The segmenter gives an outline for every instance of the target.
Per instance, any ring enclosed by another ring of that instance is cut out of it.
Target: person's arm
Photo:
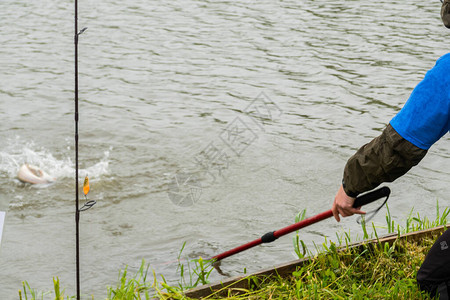
[[[396,132],[393,127],[389,124],[382,133],[381,135],[374,139],[369,143],[361,147],[348,161],[345,167],[343,176],[344,190],[347,195],[355,197],[359,194],[373,189],[383,182],[391,182],[408,172],[411,168],[419,163],[428,151],[414,145],[405,139]]]
[[[338,215],[349,216],[356,213],[361,214],[365,212],[352,207],[355,198],[358,194],[371,190],[383,182],[391,182],[404,174],[419,162],[426,154],[428,149],[445,134],[450,131],[450,76],[450,54],[447,54],[438,59],[434,67],[428,71],[424,78],[415,88],[401,110],[391,121],[381,135],[359,149],[348,161],[344,170],[343,183],[335,197],[332,208],[333,214],[337,221],[341,220]]]
[[[427,152],[427,151],[416,146],[405,139],[396,132],[393,127],[389,124],[384,130],[381,135],[374,139],[369,143],[363,146],[350,158],[345,166],[342,185],[339,190],[335,198],[332,208],[333,214],[336,220],[340,221],[339,215],[346,216],[365,213],[352,207],[355,197],[359,194],[373,189],[384,182],[391,182],[403,175],[420,162]]]

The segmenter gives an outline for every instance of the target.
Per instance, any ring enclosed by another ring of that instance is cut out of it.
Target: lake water
[[[131,272],[136,271],[143,259],[171,282],[177,282],[176,259],[182,246],[186,242],[182,257],[189,258],[212,256],[292,223],[296,214],[306,207],[308,216],[328,210],[340,183],[345,162],[360,146],[379,134],[404,103],[415,86],[440,56],[448,52],[449,31],[441,24],[439,1],[254,1],[208,1],[196,0],[154,1],[79,0],[79,28],[89,27],[79,38],[80,113],[79,130],[80,186],[85,175],[89,175],[92,190],[87,197],[98,204],[81,215],[81,293],[105,299],[107,286],[116,284],[119,270],[128,265]],[[73,64],[73,1],[44,1],[1,0],[0,10],[0,208],[7,211],[0,253],[0,299],[18,299],[17,292],[24,280],[40,292],[52,290],[52,277],[58,276],[68,295],[75,295],[75,251],[74,194],[75,184]],[[391,184],[390,210],[395,220],[403,223],[411,208],[433,219],[437,199],[445,207],[449,198],[450,160],[450,137],[446,135],[432,147],[425,159],[405,176]],[[221,268],[232,275],[254,271],[295,259],[291,236],[226,259]],[[361,229],[353,216],[338,223],[330,219],[304,229],[300,237],[310,246],[345,230],[361,235]],[[35,164],[58,179],[54,184],[42,187],[22,184],[15,177],[22,163]],[[383,224],[386,208],[373,219],[376,224]],[[210,278],[214,281],[223,278],[215,272]]]

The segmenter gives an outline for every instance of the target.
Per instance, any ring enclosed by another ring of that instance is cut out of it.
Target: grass
[[[388,204],[385,205],[387,210],[385,219],[387,224],[383,226],[376,226],[372,221],[371,225],[372,231],[369,235],[369,231],[363,215],[360,225],[363,233],[362,240],[378,238],[378,233],[376,228],[382,229],[386,229],[388,234],[396,232],[398,235],[433,228],[442,225],[446,225],[448,216],[450,214],[450,210],[447,206],[441,214],[438,200],[436,203],[436,209],[435,218],[430,220],[427,216],[420,216],[420,214],[413,215],[413,207],[405,220],[405,226],[398,224],[396,224],[391,215]],[[298,257],[299,258],[303,258],[307,256],[314,256],[314,252],[310,251],[299,237],[299,230],[293,238],[294,250]],[[338,247],[347,246],[352,242],[361,240],[358,235],[356,238],[352,239],[350,232],[344,232],[340,234],[336,232],[337,243]],[[302,210],[295,218],[295,222],[298,222],[306,218],[306,210]],[[322,249],[316,246],[316,252],[322,252],[328,248],[324,243]]]
[[[336,235],[337,243],[326,241],[319,246],[315,246],[315,252],[309,250],[298,234],[293,237],[294,249],[299,258],[312,257],[308,261],[289,276],[251,277],[245,279],[252,283],[249,289],[232,289],[224,291],[225,295],[212,295],[206,299],[373,299],[432,299],[431,295],[423,294],[418,288],[415,277],[425,256],[439,234],[423,239],[419,242],[400,240],[391,245],[387,243],[380,243],[370,246],[363,246],[363,249],[348,247],[353,242],[349,231]],[[183,261],[181,257],[185,246],[184,242],[179,253],[177,271],[180,277],[177,284],[170,284],[161,274],[159,283],[154,270],[150,281],[148,274],[149,265],[143,260],[138,272],[130,277],[126,268],[119,273],[117,286],[107,288],[107,300],[162,299],[187,299],[182,292],[188,289],[209,283],[209,276],[213,270],[212,261],[201,259]],[[363,218],[361,224],[363,239],[378,238],[377,228],[381,228],[389,233],[401,234],[445,225],[450,212],[448,208],[441,212],[437,201],[435,218],[430,219],[410,211],[404,226],[395,223],[387,206],[386,226],[367,226]],[[67,296],[60,287],[59,279],[53,279],[54,292],[38,293],[25,281],[19,293],[19,300],[55,299],[59,300],[76,298]],[[295,222],[303,220],[307,211],[302,211],[296,217]]]
[[[147,281],[148,275],[149,265],[143,260],[139,269],[135,275],[130,278],[126,268],[122,271],[119,272],[118,282],[116,286],[107,288],[107,296],[106,300],[140,300],[144,299],[146,300],[153,299],[155,281],[152,283]],[[22,290],[19,290],[19,300],[25,300],[52,299],[57,300],[76,299],[76,296],[64,296],[64,290],[61,291],[59,279],[57,278],[53,279],[54,287],[54,295],[50,292],[38,292],[30,287],[30,285],[25,280],[22,284]],[[81,298],[86,299],[83,295]]]
[[[107,300],[114,299],[129,300],[140,299],[151,299],[151,293],[150,293],[152,286],[147,280],[149,265],[146,265],[144,259],[137,273],[133,277],[129,279],[127,272],[127,266],[123,272],[119,272],[119,283],[114,287],[108,287],[108,295]]]
[[[22,282],[23,293],[21,289],[20,291],[19,289],[19,299],[22,300],[29,300],[27,299],[33,300],[44,299],[44,297],[51,294],[50,292],[43,293],[43,292],[40,293],[33,289],[29,286],[28,282],[24,281],[25,282]],[[53,278],[54,292],[54,300],[74,299],[76,297],[70,297],[68,295],[66,299],[64,296],[65,290],[61,291],[59,278]]]
[[[274,276],[266,277],[248,277],[250,289],[231,289],[224,291],[225,295],[220,297],[216,294],[204,299],[353,299],[432,299],[434,295],[430,296],[421,292],[416,284],[416,274],[427,253],[440,234],[420,240],[419,242],[400,240],[391,245],[387,243],[379,243],[374,246],[366,245],[363,249],[348,247],[352,242],[350,232],[336,234],[337,244],[326,240],[321,246],[315,246],[315,253],[309,250],[300,238],[298,232],[293,238],[295,252],[299,258],[314,257],[287,277]],[[448,208],[441,212],[437,201],[436,206],[436,217],[432,219],[420,216],[420,214],[413,215],[413,209],[409,213],[404,227],[393,222],[388,206],[386,217],[386,225],[376,227],[372,222],[370,228],[362,218],[361,226],[363,234],[362,239],[378,238],[377,228],[385,229],[390,233],[395,232],[399,235],[447,224],[447,218],[450,212]],[[167,290],[167,294],[157,294],[162,299],[187,299],[179,290],[175,291]],[[302,211],[295,218],[296,223],[306,218],[306,211]]]
[[[420,244],[402,241],[390,246],[386,243],[371,247],[367,246],[362,251],[352,248],[346,248],[340,252],[334,243],[329,244],[326,252],[316,255],[314,259],[309,261],[286,278],[275,276],[260,278],[252,278],[253,286],[249,289],[229,290],[227,296],[221,298],[234,299],[430,299],[429,295],[424,294],[418,289],[415,278],[416,273],[421,264],[428,249],[435,242],[433,237],[420,242]],[[209,299],[218,299],[218,297],[210,297]]]

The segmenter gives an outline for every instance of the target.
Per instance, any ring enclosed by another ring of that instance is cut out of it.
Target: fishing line
[[[88,200],[90,201],[85,202],[83,206],[79,209],[80,213],[82,211],[85,211],[89,209],[96,204],[96,201],[94,200]]]
[[[381,209],[387,202],[389,198],[389,193],[386,197],[386,198],[382,204],[377,208],[363,215],[358,216],[356,222],[361,225],[362,221],[366,223],[373,219],[373,218]],[[370,217],[367,217],[368,216]]]

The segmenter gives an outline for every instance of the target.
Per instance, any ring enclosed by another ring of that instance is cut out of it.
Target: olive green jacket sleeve
[[[406,140],[396,132],[390,124],[384,130],[381,135],[372,140],[371,142],[361,147],[348,161],[344,169],[343,184],[345,192],[351,197],[355,197],[359,194],[373,189],[383,182],[391,182],[408,172],[411,168],[419,163],[428,151],[419,148]]]

